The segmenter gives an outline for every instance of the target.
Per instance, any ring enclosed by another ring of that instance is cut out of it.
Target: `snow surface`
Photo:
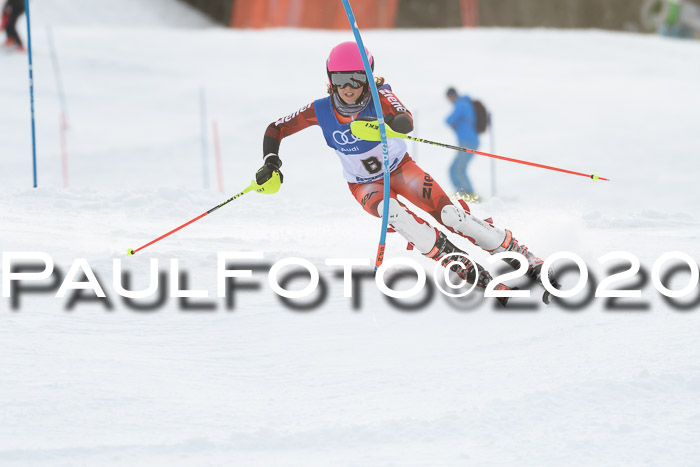
[[[570,311],[561,305],[502,311],[490,300],[476,297],[456,304],[437,295],[427,307],[410,313],[392,308],[370,282],[363,282],[360,310],[354,310],[324,257],[374,257],[380,222],[364,213],[348,192],[339,164],[316,127],[283,141],[285,183],[277,196],[249,194],[131,258],[124,254],[211,208],[246,187],[260,163],[262,135],[267,124],[324,95],[324,57],[336,42],[352,39],[351,33],[295,30],[237,31],[220,28],[181,5],[165,1],[32,2],[39,188],[31,188],[31,137],[26,55],[0,54],[0,250],[49,252],[64,275],[76,258],[85,258],[98,275],[112,306],[84,301],[67,311],[67,300],[44,294],[21,294],[19,311],[0,299],[0,466],[132,465],[543,466],[700,466],[700,321],[697,301],[685,311],[670,306],[647,280],[641,287],[643,307],[614,311],[600,297]],[[363,31],[378,68],[416,117],[416,136],[452,143],[455,137],[442,121],[451,108],[442,94],[450,84],[483,100],[494,112],[496,153],[612,178],[609,184],[497,161],[498,197],[490,197],[490,159],[476,158],[470,170],[484,202],[471,207],[478,217],[492,216],[542,257],[565,249],[583,257],[599,281],[607,274],[596,258],[618,249],[636,254],[647,274],[663,252],[680,251],[700,259],[700,191],[696,186],[700,163],[700,44],[649,36],[593,31],[479,29],[475,30]],[[319,309],[303,312],[286,310],[268,287],[265,273],[253,273],[261,290],[237,290],[232,312],[215,296],[217,251],[263,251],[268,262],[293,256],[309,259],[329,282],[328,299]],[[134,287],[146,287],[149,259],[156,258],[163,270],[176,257],[192,288],[207,290],[214,311],[183,311],[175,298],[150,313],[127,308],[112,287],[112,258],[134,273]],[[210,190],[202,187],[199,88],[205,89],[208,120],[219,122],[226,194],[217,192],[211,136],[208,141]],[[52,30],[67,97],[69,188],[62,187],[59,123],[61,108],[50,55],[48,27]],[[450,150],[409,146],[417,161],[447,189]],[[409,257],[430,268],[431,262],[404,250],[406,242],[391,234],[386,258]],[[677,289],[687,283],[687,272],[668,284]],[[636,278],[618,285],[640,289]],[[577,282],[574,274],[564,277],[566,288]],[[468,249],[485,264],[485,253]],[[536,287],[528,304],[539,301]]]

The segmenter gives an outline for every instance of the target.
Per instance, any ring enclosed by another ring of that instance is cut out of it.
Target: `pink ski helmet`
[[[336,45],[331,51],[327,60],[327,70],[328,78],[334,72],[357,71],[364,71],[364,67],[358,46],[355,42],[349,41]],[[372,71],[374,70],[374,61],[371,53],[365,46],[365,51],[367,55]]]

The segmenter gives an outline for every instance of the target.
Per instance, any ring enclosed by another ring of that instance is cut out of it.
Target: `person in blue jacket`
[[[460,96],[455,89],[451,87],[447,91],[446,95],[449,101],[454,104],[454,108],[451,114],[447,118],[445,122],[454,129],[458,137],[459,145],[469,149],[477,150],[479,145],[479,138],[476,126],[476,116],[472,102],[468,95],[464,95]],[[454,160],[450,167],[450,177],[458,193],[462,194],[473,195],[475,192],[467,173],[468,165],[474,154],[458,151]]]

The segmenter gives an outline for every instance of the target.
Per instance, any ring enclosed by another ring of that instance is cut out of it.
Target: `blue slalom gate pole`
[[[34,92],[33,75],[32,52],[31,30],[30,19],[29,0],[25,0],[25,11],[27,26],[27,34],[28,38],[27,42],[29,75],[30,98],[31,114],[32,138],[32,149],[33,171],[33,185],[35,188],[38,186],[37,177],[36,145],[35,117],[34,104]]]
[[[378,121],[382,146],[384,169],[384,183],[382,225],[380,239],[375,264],[375,273],[383,261],[387,234],[390,190],[390,175],[389,164],[388,141],[385,125],[377,88],[374,79],[371,68],[360,33],[357,23],[350,5],[349,0],[342,0],[343,5],[360,52],[365,70],[367,75]]]

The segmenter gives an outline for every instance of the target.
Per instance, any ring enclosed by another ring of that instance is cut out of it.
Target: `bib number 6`
[[[365,168],[370,174],[374,174],[381,171],[382,165],[380,161],[375,157],[372,157],[362,160],[362,162]]]

